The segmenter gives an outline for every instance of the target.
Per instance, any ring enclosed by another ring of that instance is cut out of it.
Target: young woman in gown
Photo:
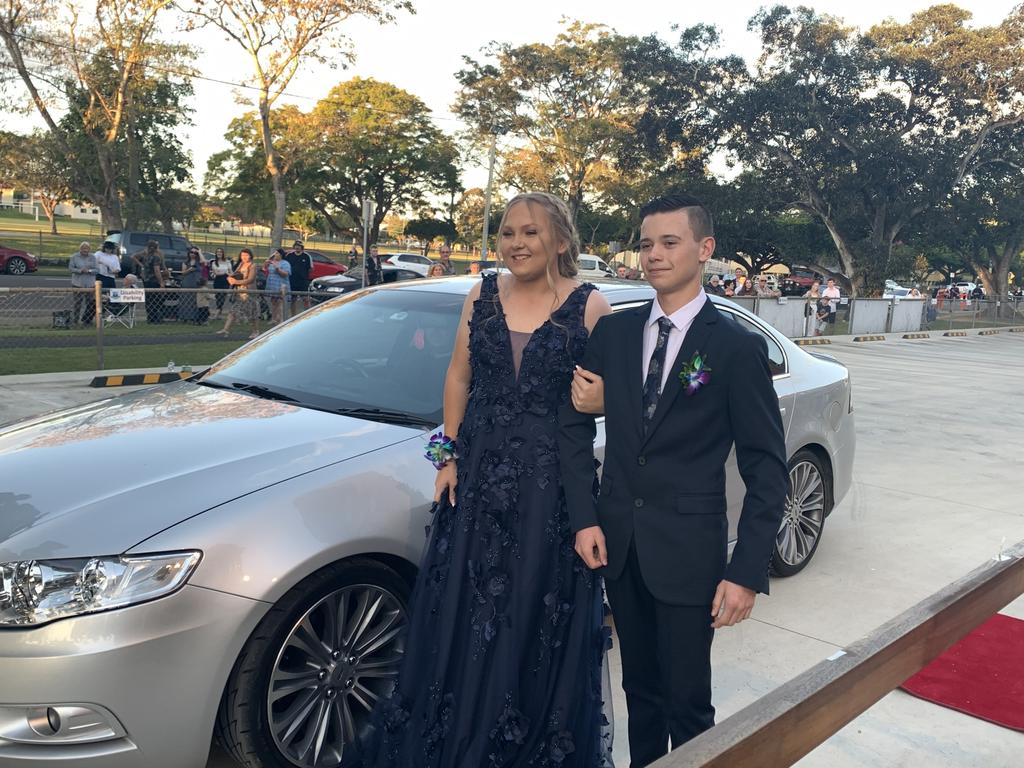
[[[497,235],[505,272],[485,275],[467,297],[444,389],[444,435],[455,435],[454,458],[441,449],[434,516],[412,601],[405,655],[393,695],[378,708],[375,729],[360,762],[374,768],[595,768],[610,764],[610,738],[602,706],[602,663],[606,646],[601,582],[576,554],[559,475],[557,440],[558,410],[568,401],[574,365],[581,360],[590,329],[611,307],[592,285],[577,282],[578,237],[565,202],[545,193],[528,193],[511,200]]]

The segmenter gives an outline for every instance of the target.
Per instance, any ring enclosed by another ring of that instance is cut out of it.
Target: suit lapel
[[[683,388],[680,376],[683,367],[688,364],[698,350],[706,356],[706,343],[718,319],[718,312],[709,297],[688,330],[678,354],[674,361],[667,381],[658,401],[658,405],[645,437],[645,443],[653,435]],[[709,360],[710,367],[715,367],[713,358]]]
[[[626,331],[626,338],[624,346],[624,368],[627,379],[627,397],[626,402],[630,412],[630,419],[634,426],[637,436],[642,436],[643,386],[643,351],[646,322],[650,315],[652,303],[649,302],[632,310],[633,315]]]

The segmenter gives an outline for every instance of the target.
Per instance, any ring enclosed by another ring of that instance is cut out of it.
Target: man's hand
[[[571,387],[571,395],[573,404],[577,411],[584,413],[600,415],[604,413],[604,393],[603,378],[599,375],[576,366]]]
[[[605,538],[600,526],[592,526],[577,531],[575,542],[575,550],[589,568],[594,569],[607,565],[607,558]]]
[[[713,601],[711,612],[713,619],[712,627],[716,629],[737,624],[741,621],[750,617],[755,601],[756,595],[755,591],[723,579],[718,586]],[[579,551],[579,541],[577,537],[577,551]]]

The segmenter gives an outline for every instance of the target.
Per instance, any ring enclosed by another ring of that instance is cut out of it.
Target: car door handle
[[[787,411],[786,407],[781,406],[779,407],[780,413],[783,417],[784,416],[786,415]]]

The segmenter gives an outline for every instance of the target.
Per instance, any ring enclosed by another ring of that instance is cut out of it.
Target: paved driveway
[[[1002,540],[1009,544],[1024,539],[1024,520],[1019,463],[1024,453],[1024,408],[1020,408],[1024,368],[1024,333],[993,336],[854,344],[848,341],[822,348],[851,367],[858,438],[854,489],[826,524],[825,535],[813,563],[797,578],[773,580],[771,597],[760,599],[751,622],[718,633],[714,651],[716,704],[721,720],[998,553]],[[915,768],[922,766],[1006,768],[1019,765],[1024,749],[1024,735],[894,692],[798,764],[803,768]],[[78,386],[13,383],[0,378],[0,422],[44,408],[107,395]],[[616,697],[616,765],[628,766],[622,695]],[[215,750],[207,768],[230,768],[232,762]],[[1019,600],[1004,612],[1024,619],[1024,600]]]

